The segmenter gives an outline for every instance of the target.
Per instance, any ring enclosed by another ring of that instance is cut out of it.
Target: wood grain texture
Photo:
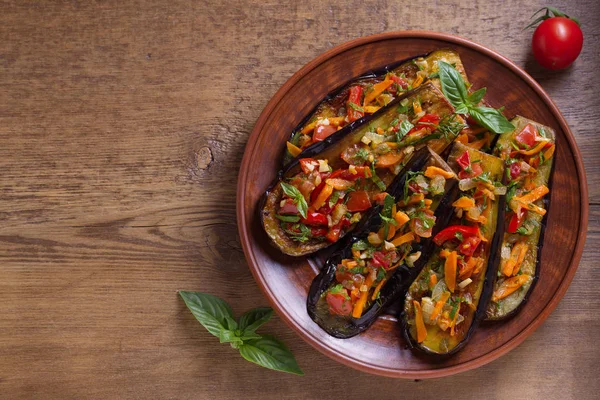
[[[585,37],[583,53],[572,68],[562,72],[547,72],[537,68],[529,53],[530,31],[521,31],[531,13],[545,4],[508,0],[501,5],[480,1],[437,2],[427,5],[387,1],[323,4],[315,1],[293,2],[207,1],[67,2],[0,1],[0,255],[0,398],[318,398],[331,394],[331,382],[343,382],[352,397],[430,397],[443,393],[468,397],[593,399],[600,389],[595,369],[600,357],[595,341],[599,327],[598,262],[600,243],[600,141],[591,109],[598,104],[599,83],[595,78],[600,52],[600,6],[596,0],[562,1],[553,5],[581,18]],[[248,135],[263,107],[282,84],[305,63],[335,45],[360,36],[401,29],[428,29],[461,35],[496,50],[527,69],[551,95],[574,131],[586,165],[591,204],[588,239],[580,267],[566,296],[544,325],[514,351],[485,367],[453,377],[417,382],[392,380],[363,374],[335,363],[305,344],[277,318],[265,328],[283,339],[295,353],[305,378],[276,374],[249,364],[201,329],[174,292],[178,289],[207,291],[228,299],[237,313],[267,303],[248,271],[237,235],[235,212],[235,180]]]

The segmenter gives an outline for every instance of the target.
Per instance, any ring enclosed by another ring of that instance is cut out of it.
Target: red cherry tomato
[[[554,17],[545,20],[538,26],[534,33],[532,41],[532,48],[534,56],[539,63],[545,68],[552,70],[556,70],[565,68],[572,64],[579,55],[582,49],[583,41],[583,34],[579,25],[571,19],[564,17]]]
[[[313,137],[314,142],[318,142],[322,141],[337,131],[337,128],[334,127],[330,125],[317,125],[314,132]]]
[[[369,198],[369,194],[365,190],[361,191],[356,191],[350,192],[348,196],[349,196],[348,200],[346,204],[349,212],[355,212],[364,211],[371,208],[371,203]]]
[[[517,178],[520,174],[521,170],[520,164],[518,163],[512,163],[509,168],[510,170],[510,175],[513,180]]]
[[[457,158],[456,161],[463,170],[469,166],[471,162],[470,163],[470,159],[468,151],[465,151],[462,155]]]
[[[342,294],[338,294],[330,293],[326,295],[326,300],[329,306],[329,310],[331,314],[341,315],[344,316],[349,315],[352,311],[352,306],[349,299]]]

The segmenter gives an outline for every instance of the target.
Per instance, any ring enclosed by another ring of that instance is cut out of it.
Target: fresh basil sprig
[[[248,311],[235,321],[230,306],[222,299],[212,295],[198,292],[178,291],[189,309],[199,322],[213,335],[219,338],[221,343],[230,343],[232,348],[238,349],[243,358],[263,367],[279,371],[303,375],[303,371],[299,367],[293,355],[283,343],[269,335],[263,335],[256,333],[257,329],[272,317],[273,311],[270,307],[261,307]]]
[[[301,214],[303,218],[306,218],[307,216],[308,205],[303,195],[297,188],[292,185],[288,184],[284,182],[281,182],[281,186],[283,191],[287,196],[291,198],[296,205],[300,214]]]
[[[482,88],[468,95],[468,93],[465,82],[461,74],[449,64],[442,61],[438,61],[439,75],[443,93],[455,108],[457,114],[468,114],[482,126],[491,131],[498,134],[511,131],[516,128],[504,117],[500,111],[493,108],[476,105],[482,100],[486,92],[486,88]]]

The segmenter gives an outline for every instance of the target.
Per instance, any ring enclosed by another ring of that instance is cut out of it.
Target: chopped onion
[[[423,70],[424,71],[419,71],[417,72],[417,76],[422,76],[425,80],[428,76],[428,73],[427,72]],[[426,62],[425,63],[426,65]]]
[[[414,146],[408,146],[404,149],[404,153],[407,155],[412,154],[414,150]]]
[[[435,308],[435,306],[433,302],[430,297],[423,297],[421,300],[421,306],[423,314],[424,323],[432,325],[435,322],[431,320],[431,316]]]
[[[520,166],[521,170],[525,172],[528,172],[531,168],[531,166],[527,163],[523,161],[521,161]]]
[[[431,193],[435,195],[437,195],[443,193],[444,191],[446,180],[443,176],[439,175],[436,175],[431,179],[430,184]]]
[[[439,279],[437,283],[434,287],[432,291],[432,299],[435,301],[439,300],[440,296],[448,289],[444,279]]]
[[[406,257],[406,262],[409,267],[413,267],[415,262],[421,257],[421,253],[422,252],[418,251]]]
[[[369,145],[371,141],[366,135],[361,138],[361,142],[367,145]]]
[[[341,203],[336,205],[332,213],[331,217],[332,221],[332,225],[335,225],[339,223],[344,215],[348,212],[347,206]]]
[[[468,293],[465,293],[463,297],[464,297],[466,303],[468,304],[472,304],[472,302],[473,302],[471,293],[467,292]]]
[[[501,252],[501,258],[506,260],[510,258],[511,250],[512,249],[508,246],[503,246]]]
[[[351,174],[356,175],[357,173],[356,167],[353,165],[349,165],[348,170]]]
[[[318,160],[319,164],[319,172],[329,172],[329,168],[328,161],[326,160]]]
[[[414,120],[417,121],[425,115],[425,111],[422,111],[416,114],[415,115],[415,116]]]
[[[505,195],[507,192],[507,188],[505,186],[501,186],[499,187],[495,187],[493,194],[498,195]]]
[[[322,180],[321,176],[319,175],[317,175],[315,179],[315,186],[319,186],[321,184]]]
[[[458,287],[461,289],[463,289],[471,283],[472,283],[472,279],[471,278],[467,278],[458,284]]]
[[[371,232],[370,234],[369,232],[368,239],[369,243],[375,246],[377,246],[381,244],[382,242],[382,240],[377,233],[373,232]]]
[[[455,325],[459,325],[462,321],[463,322],[465,318],[459,313],[456,320]]]
[[[318,123],[318,125],[323,125],[327,126],[330,125],[330,122],[328,118],[327,118],[320,120]]]
[[[467,179],[461,179],[459,182],[459,189],[462,191],[467,191],[477,186],[477,183],[475,182],[470,178],[465,178]]]
[[[428,65],[427,60],[423,59],[425,58],[421,58],[417,60],[416,59],[415,64],[421,68],[426,68]],[[418,71],[421,72],[426,72],[424,71]]]
[[[472,207],[467,210],[467,215],[473,220],[477,220],[481,215],[481,210],[477,207]]]
[[[384,241],[384,249],[388,251],[396,250],[395,249],[395,245],[390,242],[386,241]]]
[[[359,292],[366,292],[368,290],[367,286],[363,284],[364,285],[361,285],[359,290],[361,291]]]
[[[376,145],[382,143],[384,140],[384,136],[382,135],[380,135],[374,132],[367,132],[364,137],[365,137],[370,141],[368,142]]]

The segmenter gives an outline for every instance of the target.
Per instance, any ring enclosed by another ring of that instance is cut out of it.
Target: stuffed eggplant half
[[[452,205],[454,210],[451,222],[433,238],[434,248],[426,265],[408,289],[401,318],[403,334],[412,347],[432,355],[449,355],[458,351],[466,344],[480,319],[484,317],[493,288],[493,283],[500,257],[500,245],[502,238],[502,223],[497,227],[497,222],[503,220],[505,186],[502,186],[503,164],[499,158],[478,151],[456,142],[447,161],[458,175],[460,192],[457,200]]]
[[[437,73],[437,63],[441,60],[453,65],[467,83],[466,74],[458,53],[449,49],[440,49],[423,56],[415,57],[386,66],[353,79],[339,88],[328,94],[304,120],[294,129],[288,142],[284,158],[284,166],[305,149],[315,143],[321,142],[341,128],[376,112],[407,92],[429,82],[433,83],[438,89],[441,87]]]
[[[454,114],[454,109],[439,90],[429,82],[403,95],[356,126],[347,126],[314,147],[305,157],[295,160],[281,173],[279,178],[264,195],[261,216],[263,226],[275,246],[287,255],[298,256],[307,255],[336,242],[347,233],[353,229],[362,216],[402,169],[415,150],[427,145],[439,153],[449,145],[464,126],[460,117]]]
[[[555,135],[552,129],[518,115],[512,122],[516,129],[500,136],[494,150],[495,154],[504,160],[506,168],[505,172],[508,185],[506,200],[505,232],[501,250],[501,259],[492,298],[487,310],[487,320],[498,320],[507,318],[515,314],[525,302],[539,275],[539,263],[547,212],[549,204],[549,186],[555,151]]]
[[[456,175],[440,157],[426,147],[420,150],[410,161],[389,187],[387,193],[382,193],[381,203],[371,209],[348,245],[332,255],[312,283],[307,300],[307,310],[312,319],[329,334],[338,338],[351,337],[367,329],[386,308],[397,300],[415,278],[424,264],[430,245],[430,238],[442,228],[452,215],[452,204],[458,191]]]

